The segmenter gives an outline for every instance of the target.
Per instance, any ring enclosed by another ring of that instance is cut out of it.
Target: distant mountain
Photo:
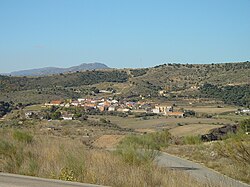
[[[8,75],[17,76],[42,76],[56,74],[71,72],[81,71],[86,70],[103,69],[108,69],[110,68],[106,65],[101,63],[84,63],[78,66],[74,66],[67,68],[65,68],[49,67],[34,69],[26,70],[16,71],[9,73],[8,74]]]

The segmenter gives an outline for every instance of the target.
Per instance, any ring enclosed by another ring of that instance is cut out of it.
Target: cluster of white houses
[[[241,113],[245,114],[243,113],[247,114],[250,114],[250,109],[242,109],[235,112],[237,114],[243,114]]]
[[[82,107],[89,110],[93,109],[97,109],[101,112],[108,111],[127,112],[131,111],[132,112],[143,112],[152,113],[171,116],[183,117],[185,113],[181,112],[175,112],[173,106],[165,105],[161,105],[150,102],[141,102],[123,101],[125,100],[120,101],[113,99],[106,99],[102,98],[98,99],[80,98],[76,100],[70,100],[72,99],[65,101],[59,100],[55,100],[48,103],[45,103],[45,106],[59,106],[68,108],[69,107]]]

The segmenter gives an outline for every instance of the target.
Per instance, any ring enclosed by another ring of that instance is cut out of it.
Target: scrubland
[[[140,153],[137,148],[141,147],[148,148],[158,148],[157,145],[165,146],[169,137],[167,132],[160,134],[147,136],[142,139],[137,137],[130,137],[122,142],[115,153],[104,150],[87,149],[80,141],[76,139],[59,137],[34,135],[30,131],[6,129],[0,129],[0,171],[48,178],[52,178],[70,181],[75,181],[105,185],[110,186],[178,186],[211,186],[211,184],[201,184],[187,174],[180,171],[173,171],[157,167],[152,160],[157,153],[151,154],[152,152],[145,148],[145,154]],[[158,144],[152,144],[156,139]]]

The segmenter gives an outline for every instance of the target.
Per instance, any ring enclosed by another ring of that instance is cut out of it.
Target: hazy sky
[[[52,66],[67,67],[86,62],[102,62],[111,67],[146,67],[169,62],[194,63],[229,62],[250,60],[250,0],[0,0],[0,72],[9,72],[15,70]]]

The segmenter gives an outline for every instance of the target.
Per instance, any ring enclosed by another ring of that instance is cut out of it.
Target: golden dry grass
[[[211,186],[210,183],[204,184],[199,183],[187,174],[180,171],[172,171],[157,167],[153,163],[144,165],[133,165],[127,163],[117,155],[106,151],[96,150],[87,150],[77,139],[62,138],[50,136],[35,136],[32,142],[30,143],[21,142],[13,139],[13,130],[0,130],[0,169],[1,171],[35,176],[48,178],[52,178],[90,183],[112,186],[122,187],[153,186],[163,186],[180,187],[185,186],[190,187]]]
[[[216,106],[184,106],[182,107],[186,110],[192,110],[199,113],[215,114],[218,114],[226,112],[233,112],[237,111],[237,108],[235,107],[226,106],[226,107],[219,108]]]
[[[95,147],[102,148],[113,148],[126,136],[122,135],[103,135],[96,140],[95,141],[92,145]]]
[[[222,125],[217,125],[201,124],[191,124],[189,125],[179,126],[169,130],[170,133],[175,136],[192,136],[205,134],[209,132],[210,130],[224,126]]]
[[[174,127],[177,123],[184,124],[218,124],[218,123],[222,124],[226,124],[233,123],[229,120],[222,119],[204,118],[189,118],[191,117],[183,118],[169,118],[161,116],[161,117],[154,116],[147,120],[144,120],[140,118],[129,117],[125,118],[116,116],[105,116],[105,118],[109,120],[113,123],[118,125],[123,128],[142,129],[154,128],[159,127]],[[94,115],[89,117],[90,120],[98,120],[104,116]]]

